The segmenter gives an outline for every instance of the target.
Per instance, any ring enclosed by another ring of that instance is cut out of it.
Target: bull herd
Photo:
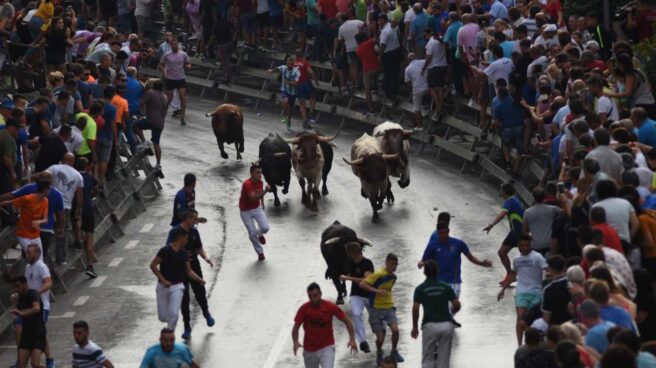
[[[266,181],[272,189],[275,207],[281,206],[276,187],[281,186],[283,195],[288,192],[291,178],[291,168],[293,167],[302,190],[302,203],[313,211],[318,211],[317,200],[328,193],[327,178],[332,166],[335,146],[331,143],[337,136],[339,132],[332,136],[325,136],[317,131],[306,131],[298,133],[295,137],[286,139],[277,134],[269,134],[259,145],[259,161]],[[385,122],[376,126],[373,131],[373,136],[365,133],[352,144],[350,160],[342,159],[351,167],[361,184],[361,195],[369,201],[373,211],[372,222],[379,222],[378,212],[386,199],[390,203],[394,202],[389,176],[398,177],[398,184],[402,189],[410,184],[409,151],[409,137],[413,131],[403,129],[401,125],[390,122]],[[222,104],[206,115],[212,118],[212,126],[222,157],[227,160],[228,156],[224,149],[224,143],[235,144],[238,160],[244,151],[243,114],[238,106],[230,104]]]

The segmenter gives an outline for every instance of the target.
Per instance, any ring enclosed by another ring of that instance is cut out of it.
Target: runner
[[[333,316],[337,318],[345,324],[349,334],[349,341],[348,345],[352,352],[357,352],[357,346],[354,334],[354,328],[352,322],[341,309],[331,302],[321,299],[322,295],[321,290],[318,284],[313,282],[307,288],[307,292],[309,301],[303,304],[298,310],[294,320],[294,325],[292,330],[293,350],[295,357],[299,347],[303,347],[303,352],[304,366],[307,368],[330,368],[334,367],[335,354],[335,343],[332,325]],[[302,324],[304,331],[303,346],[298,341],[299,331]]]
[[[109,359],[108,360],[99,346],[89,339],[89,327],[87,321],[78,321],[73,324],[73,333],[76,344],[73,349],[72,354],[72,366],[78,368],[98,368],[102,367],[109,368],[113,368],[114,366]]]
[[[263,190],[262,169],[258,163],[253,163],[250,167],[250,178],[244,181],[241,191],[239,202],[240,216],[248,232],[249,238],[258,257],[258,261],[264,261],[265,257],[262,245],[266,244],[266,239],[264,236],[269,230],[268,220],[262,206],[264,197],[271,189],[268,184]]]
[[[167,244],[171,242],[174,234],[177,229],[182,229],[188,232],[188,239],[185,248],[189,255],[189,259],[191,268],[195,274],[202,278],[203,277],[201,267],[198,258],[199,255],[213,268],[213,263],[206,253],[196,226],[198,222],[198,212],[191,208],[187,208],[183,215],[183,221],[178,225],[172,228],[169,232]],[[185,288],[182,301],[181,309],[183,317],[184,327],[183,339],[188,340],[191,336],[190,309],[189,310],[190,300],[189,287],[193,289],[194,295],[200,307],[208,326],[212,327],[215,323],[208,309],[205,285],[192,280],[184,279]]]
[[[517,247],[518,237],[522,232],[522,226],[524,209],[520,201],[515,195],[515,190],[511,183],[505,183],[501,185],[501,195],[505,200],[501,211],[496,217],[491,224],[482,230],[487,233],[506,216],[510,226],[510,231],[502,243],[498,251],[498,255],[502,264],[506,271],[506,275],[500,284],[504,285],[508,283],[511,277],[512,270],[508,254],[512,248]]]
[[[286,61],[285,59],[286,64],[267,71],[269,73],[280,72],[282,76],[280,89],[283,108],[284,110],[284,117],[281,122],[286,125],[288,130],[291,130],[291,118],[298,92],[298,86],[301,73],[295,65],[295,58],[292,56],[287,56]]]
[[[177,192],[174,200],[173,217],[171,222],[171,226],[179,225],[183,219],[183,215],[187,209],[195,209],[195,196],[196,176],[192,173],[186,173],[183,180],[185,186]],[[203,217],[198,217],[198,223],[206,223],[207,219]]]
[[[150,268],[153,273],[158,278],[157,293],[157,299],[158,317],[161,322],[165,322],[170,329],[175,330],[178,320],[181,305],[185,287],[184,282],[186,277],[201,284],[206,282],[192,271],[187,251],[183,249],[187,245],[188,235],[184,229],[177,229],[173,234],[171,242],[167,245],[161,248],[150,264]]]
[[[160,334],[160,343],[152,346],[147,350],[141,363],[139,368],[181,367],[186,364],[190,368],[199,368],[199,365],[193,360],[193,356],[188,346],[175,342],[175,334],[173,329],[167,328],[163,328]]]
[[[415,339],[419,336],[418,323],[420,306],[423,307],[424,315],[422,321],[422,368],[443,367],[449,367],[452,341],[455,325],[452,315],[458,312],[461,307],[458,297],[449,285],[439,279],[438,264],[431,259],[424,263],[424,273],[427,279],[414,290],[414,301],[412,310],[413,326],[411,337]]]
[[[18,368],[26,368],[29,360],[31,363],[32,367],[40,367],[40,360],[41,354],[46,350],[46,333],[42,301],[41,296],[38,291],[29,289],[26,276],[18,276],[13,279],[12,283],[14,290],[17,295],[17,301],[16,308],[10,312],[20,318],[22,326],[22,330],[18,350]]]
[[[40,235],[40,225],[48,222],[48,196],[50,189],[50,182],[45,180],[41,180],[37,182],[37,189],[35,193],[22,196],[8,201],[0,202],[0,208],[11,204],[20,213],[19,220],[16,226],[16,238],[22,249],[24,256],[30,244],[36,244],[42,250],[42,245]]]
[[[91,278],[97,278],[98,276],[93,266],[97,262],[97,258],[95,252],[94,236],[95,226],[95,219],[93,211],[94,207],[93,198],[98,191],[98,183],[93,175],[89,171],[89,166],[88,161],[85,157],[81,157],[77,160],[76,167],[82,176],[84,184],[83,189],[82,204],[76,203],[76,207],[81,205],[81,215],[79,223],[80,234],[76,234],[76,239],[82,243],[86,252],[87,264],[85,274]],[[82,236],[83,232],[84,238]]]
[[[151,141],[154,147],[156,160],[156,170],[158,170],[160,178],[164,178],[161,172],[161,153],[160,140],[162,132],[164,128],[168,101],[171,100],[162,92],[163,86],[162,81],[157,80],[152,83],[152,88],[145,93],[143,101],[143,106],[145,110],[145,119],[138,120],[133,126],[137,134],[140,138],[142,142],[146,142],[142,130],[151,130]]]
[[[361,244],[356,243],[349,243],[345,246],[347,254],[352,262],[351,262],[348,275],[340,275],[341,281],[351,281],[352,283],[350,298],[351,312],[353,322],[355,328],[356,338],[359,343],[360,350],[365,353],[369,353],[371,348],[366,340],[366,336],[363,318],[363,312],[365,308],[368,310],[370,306],[369,300],[371,293],[366,291],[358,286],[361,282],[374,272],[374,267],[372,261],[363,256]]]
[[[180,119],[181,125],[186,125],[185,117],[186,107],[186,90],[185,69],[191,69],[191,62],[186,52],[180,50],[178,40],[172,37],[170,44],[172,50],[163,54],[159,66],[166,83],[165,88],[168,101],[171,101],[173,97],[173,91],[177,89],[180,99]]]
[[[389,325],[392,332],[392,349],[390,355],[398,362],[404,362],[403,358],[398,352],[397,348],[399,337],[398,320],[396,314],[396,310],[392,294],[392,289],[397,278],[395,272],[398,265],[398,258],[394,253],[389,253],[386,258],[386,262],[384,267],[376,271],[364,279],[358,286],[363,289],[372,293],[370,299],[369,320],[372,330],[376,335],[376,361],[378,366],[380,366],[384,357],[382,347],[384,341],[386,328],[385,324]]]

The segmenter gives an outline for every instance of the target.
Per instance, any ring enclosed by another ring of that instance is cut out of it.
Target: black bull
[[[366,245],[372,245],[369,241],[358,237],[355,231],[337,221],[328,227],[322,232],[320,245],[322,255],[327,265],[327,269],[325,275],[326,279],[332,279],[338,293],[337,304],[343,304],[343,299],[347,294],[346,283],[340,280],[340,275],[348,274],[351,264],[350,260],[346,253],[346,244],[356,242],[362,247]]]
[[[292,165],[291,162],[291,147],[277,134],[270,134],[260,143],[259,150],[259,160],[263,175],[267,183],[271,188],[274,195],[274,206],[280,206],[280,201],[277,192],[277,186],[282,186],[282,193],[287,194],[289,189]]]

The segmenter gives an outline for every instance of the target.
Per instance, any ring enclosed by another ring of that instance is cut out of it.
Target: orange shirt
[[[128,104],[127,100],[122,97],[118,95],[116,95],[112,98],[111,103],[116,109],[116,123],[118,124],[122,124],[123,120],[124,114],[128,112]]]
[[[12,201],[13,207],[20,212],[20,217],[16,229],[16,236],[29,239],[40,238],[40,226],[33,226],[33,221],[41,220],[47,217],[48,211],[48,198],[40,198],[35,194],[30,194],[16,198]]]
[[[640,225],[640,230],[643,237],[651,235],[653,242],[656,242],[656,211],[652,210],[644,210],[642,214],[638,217]],[[656,258],[656,243],[651,246],[652,247],[647,247],[643,245],[642,250],[643,257],[647,259],[652,259]]]

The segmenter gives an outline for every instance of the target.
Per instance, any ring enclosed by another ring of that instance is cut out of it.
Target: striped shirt
[[[87,344],[82,347],[77,344],[74,346],[72,354],[73,358],[72,363],[73,368],[96,368],[103,367],[102,363],[104,363],[107,359],[104,354],[101,348],[96,344],[90,340],[89,340]]]
[[[282,77],[281,84],[281,92],[285,93],[289,96],[297,96],[297,86],[295,85],[289,84],[289,82],[297,82],[300,78],[300,72],[298,68],[294,66],[292,69],[288,69],[286,65],[282,65],[277,68],[281,73]]]

